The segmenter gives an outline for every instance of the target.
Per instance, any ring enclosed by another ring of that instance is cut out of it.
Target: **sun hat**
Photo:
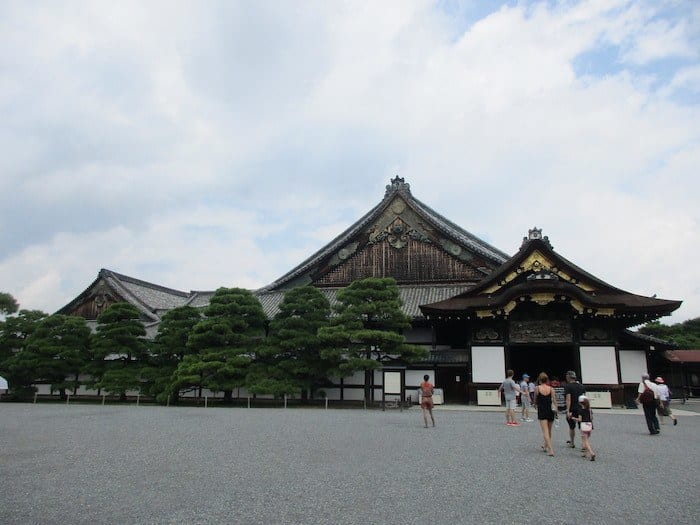
[[[655,382],[660,383],[664,383],[664,379],[662,377],[658,376],[657,378],[656,376]]]

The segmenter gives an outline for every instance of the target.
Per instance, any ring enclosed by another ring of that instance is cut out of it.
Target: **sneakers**
[[[505,424],[508,426],[520,426],[520,424],[516,422],[506,422]]]
[[[522,421],[527,422],[531,422],[534,420],[530,418],[526,418]]]

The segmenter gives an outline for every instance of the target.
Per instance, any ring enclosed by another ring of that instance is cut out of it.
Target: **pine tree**
[[[192,332],[194,327],[202,318],[202,313],[199,309],[189,306],[181,306],[168,311],[163,317],[159,326],[158,333],[150,346],[151,350],[150,366],[147,372],[150,394],[155,396],[159,402],[165,402],[169,395],[174,402],[178,401],[179,390],[173,386],[173,376],[179,364],[184,360],[185,356],[192,352],[187,346],[188,339]]]
[[[187,355],[179,365],[174,375],[174,388],[200,388],[200,396],[202,387],[223,392],[225,401],[231,402],[233,389],[243,386],[251,358],[264,335],[266,319],[260,302],[250,291],[239,288],[219,288],[211,299],[209,306],[205,310],[205,317],[195,325],[187,343],[193,354]]]
[[[93,337],[92,346],[94,358],[90,370],[94,377],[93,385],[110,393],[118,393],[121,400],[126,399],[126,390],[140,390],[142,386],[142,368],[147,357],[147,348],[145,342],[146,331],[141,321],[138,309],[132,304],[125,302],[111,304],[97,319],[98,324],[96,332]]]
[[[311,286],[304,286],[287,291],[279,307],[280,311],[270,325],[270,336],[265,345],[261,346],[256,353],[256,357],[245,382],[252,393],[268,393],[279,395],[300,392],[303,401],[307,400],[309,392],[313,393],[319,386],[327,382],[329,371],[336,363],[323,357],[322,350],[324,345],[317,335],[319,329],[328,325],[330,313],[330,304],[323,294],[317,289]]]
[[[331,326],[319,329],[319,337],[331,347],[325,353],[326,358],[337,359],[339,363],[337,370],[339,375],[347,376],[359,371],[365,371],[365,400],[370,403],[373,384],[373,370],[387,363],[409,363],[427,355],[427,351],[419,347],[406,344],[402,331],[410,327],[410,318],[403,313],[398,288],[393,278],[367,278],[356,281],[338,293],[339,304],[336,308],[337,316],[331,321]]]
[[[12,391],[17,398],[24,398],[34,392],[33,382],[35,377],[30,366],[26,364],[22,354],[26,348],[28,339],[36,329],[40,321],[49,315],[45,312],[34,310],[20,310],[18,314],[7,317],[4,322],[0,323],[0,374],[8,380]]]

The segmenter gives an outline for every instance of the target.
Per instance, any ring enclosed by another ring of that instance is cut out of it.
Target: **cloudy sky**
[[[260,287],[274,280],[336,236],[381,200],[390,178],[398,174],[410,182],[414,196],[506,253],[514,254],[529,227],[541,227],[559,253],[613,285],[640,294],[685,301],[678,312],[663,322],[672,323],[700,316],[700,232],[698,215],[700,150],[700,3],[688,0],[523,2],[447,0],[353,1],[169,2],[1,2],[0,16],[0,290],[14,295],[22,307],[52,312],[69,302],[105,268],[181,290],[210,290],[222,286]]]

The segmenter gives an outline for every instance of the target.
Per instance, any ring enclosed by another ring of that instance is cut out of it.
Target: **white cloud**
[[[23,306],[54,309],[76,296],[103,267],[179,289],[212,289],[222,285],[256,287],[274,280],[337,235],[378,202],[390,177],[398,173],[411,183],[415,195],[447,217],[511,254],[529,227],[542,226],[562,255],[623,289],[687,300],[674,321],[700,315],[700,291],[692,285],[700,276],[688,262],[700,256],[696,207],[700,104],[692,100],[675,101],[679,92],[697,92],[697,25],[682,4],[665,4],[602,0],[566,3],[504,6],[477,20],[466,19],[467,8],[450,12],[429,1],[373,3],[244,4],[224,2],[53,4],[38,10],[29,4],[7,4],[0,8],[0,31],[7,41],[0,55],[0,136],[6,153],[0,160],[0,241],[7,251],[0,255],[0,289],[14,293]],[[576,57],[602,52],[598,60],[610,62],[605,74],[576,76]],[[680,61],[659,69],[652,67],[668,59]]]

